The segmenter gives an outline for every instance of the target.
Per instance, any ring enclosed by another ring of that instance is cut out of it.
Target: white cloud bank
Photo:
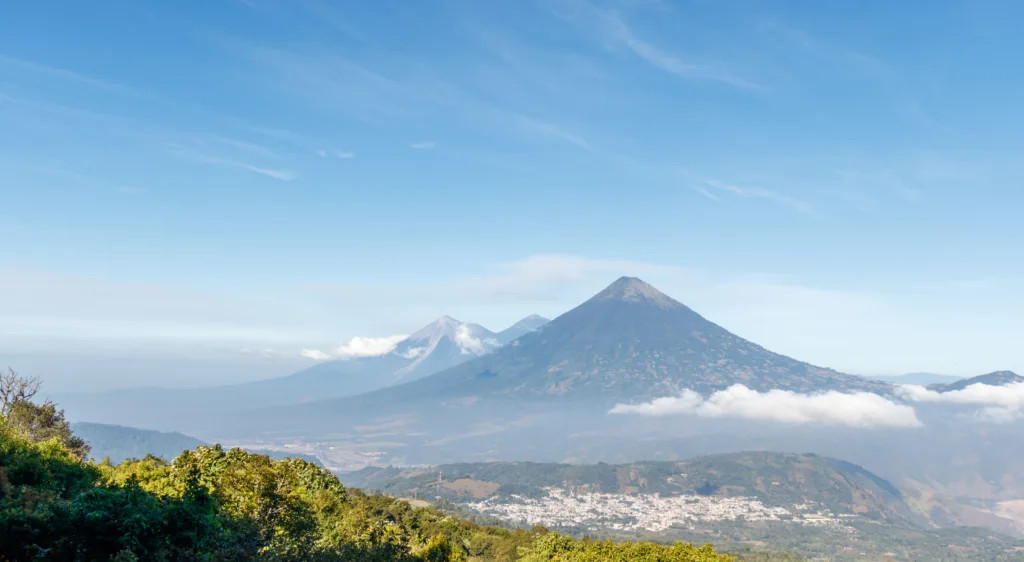
[[[959,390],[944,392],[933,391],[918,385],[902,385],[897,388],[897,393],[908,401],[959,405],[982,406],[975,415],[978,420],[993,423],[1008,423],[1024,418],[1024,381],[1001,386],[976,383]]]
[[[910,401],[990,406],[1024,406],[1024,381],[1001,386],[978,383],[972,384],[962,389],[945,392],[938,392],[919,385],[902,385],[897,388],[897,394]]]
[[[382,356],[394,350],[398,343],[406,339],[408,335],[395,335],[387,337],[376,338],[364,337],[354,337],[347,342],[332,350],[324,351],[313,349],[306,349],[301,352],[302,356],[313,360],[322,361],[333,359],[348,359],[364,357]]]
[[[816,394],[802,394],[790,391],[772,390],[763,393],[752,390],[738,383],[724,390],[716,392],[706,399],[695,391],[685,390],[680,396],[659,398],[647,403],[634,405],[618,404],[609,412],[615,414],[635,414],[651,416],[678,415],[692,415],[711,418],[736,418],[794,424],[818,424],[837,425],[861,428],[886,427],[922,427],[913,408],[872,393],[860,392],[847,394],[834,391]]]

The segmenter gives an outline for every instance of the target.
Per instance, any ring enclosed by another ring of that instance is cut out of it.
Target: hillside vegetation
[[[238,449],[205,446],[180,454],[171,463],[152,456],[115,465],[85,461],[89,446],[73,435],[63,413],[51,404],[37,405],[28,400],[34,393],[29,389],[5,404],[0,415],[0,560],[113,561],[368,561],[578,561],[725,562],[733,558],[715,553],[711,546],[630,544],[574,540],[542,529],[512,530],[481,526],[426,508],[414,509],[406,502],[345,488],[331,472],[300,459],[275,460]]]

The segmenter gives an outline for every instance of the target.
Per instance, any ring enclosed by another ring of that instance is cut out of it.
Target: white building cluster
[[[557,528],[571,527],[592,530],[644,531],[661,532],[673,527],[693,528],[695,523],[722,521],[788,521],[804,525],[845,527],[838,517],[825,511],[807,512],[814,507],[806,503],[789,509],[781,507],[768,507],[757,499],[746,497],[719,497],[695,495],[664,496],[597,493],[574,493],[558,488],[546,488],[544,497],[528,498],[514,495],[506,498],[496,496],[482,501],[470,503],[465,506],[480,513],[513,522]]]

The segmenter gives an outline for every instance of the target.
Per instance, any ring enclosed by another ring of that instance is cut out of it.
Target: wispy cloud
[[[516,121],[524,128],[544,136],[560,139],[589,152],[600,152],[588,140],[559,126],[532,118],[519,114],[515,114]]]
[[[277,154],[272,150],[264,146],[254,143],[218,135],[207,135],[207,137],[217,143],[235,148],[267,158],[277,158]]]
[[[565,0],[554,13],[565,21],[596,33],[604,43],[625,48],[644,61],[659,69],[682,78],[693,80],[713,81],[748,90],[764,90],[762,86],[737,76],[718,66],[709,64],[692,62],[659,46],[638,37],[627,23],[613,11],[603,10],[584,0]]]
[[[695,391],[686,390],[680,396],[659,398],[643,404],[618,404],[609,412],[613,414],[633,414],[649,416],[688,415],[711,418],[734,418],[792,424],[822,424],[866,428],[889,427],[920,427],[922,424],[911,406],[898,403],[876,394],[863,392],[853,393],[828,392],[817,394],[804,394],[781,390],[759,392],[737,384],[714,393],[706,399]]]
[[[293,171],[285,169],[276,169],[266,168],[238,161],[228,159],[213,157],[201,157],[202,161],[213,164],[220,164],[234,167],[282,181],[291,181],[296,177]]]
[[[460,84],[466,77],[449,80],[427,66],[406,61],[395,62],[388,68],[371,68],[325,51],[296,52],[224,40],[225,48],[243,58],[260,65],[279,78],[273,82],[327,112],[342,114],[371,124],[419,114],[435,113],[440,109],[475,127],[487,129],[502,135],[529,133],[533,137],[540,136],[557,139],[591,152],[597,152],[597,147],[588,139],[549,119],[539,117],[519,106],[534,106],[524,103],[501,104],[492,96],[483,96],[475,89]],[[440,145],[437,140],[423,139],[407,144],[412,148],[420,150],[434,149]]]
[[[25,60],[0,54],[0,68],[50,77],[123,95],[165,103],[170,103],[168,99],[154,93],[108,80],[91,76],[68,69],[49,65],[33,61]]]
[[[907,74],[896,68],[889,62],[875,55],[832,43],[827,39],[822,38],[778,20],[772,19],[761,23],[760,29],[776,34],[808,54],[827,64],[829,69],[842,68],[873,82],[889,97],[892,107],[904,117],[934,131],[951,132],[951,128],[933,115],[915,94],[913,85],[907,82]]]
[[[295,179],[296,175],[293,171],[286,169],[276,169],[263,167],[244,162],[216,156],[200,153],[188,148],[179,145],[171,144],[168,148],[174,153],[182,156],[194,161],[198,162],[228,166],[233,167],[282,181],[290,181]]]
[[[802,213],[816,216],[817,212],[810,203],[767,189],[759,187],[742,187],[717,181],[709,180],[704,182],[705,185],[719,191],[742,197],[763,199],[772,201]],[[715,200],[715,198],[706,188],[703,193],[698,189],[704,186],[697,186],[696,191]]]
[[[350,151],[339,151],[334,155],[340,159],[350,159],[355,158],[355,153]]]
[[[716,195],[712,193],[706,188],[703,186],[698,185],[691,188],[699,194],[707,198],[720,203],[720,198]]]

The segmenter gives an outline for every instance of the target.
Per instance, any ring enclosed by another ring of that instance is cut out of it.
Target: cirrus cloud
[[[648,416],[689,415],[711,418],[735,418],[791,424],[825,424],[863,428],[886,427],[922,427],[912,406],[900,404],[877,394],[863,392],[845,393],[834,391],[812,394],[804,394],[777,389],[762,393],[737,384],[705,398],[693,390],[685,390],[680,396],[659,398],[643,404],[618,404],[609,412],[615,414],[635,414]]]

